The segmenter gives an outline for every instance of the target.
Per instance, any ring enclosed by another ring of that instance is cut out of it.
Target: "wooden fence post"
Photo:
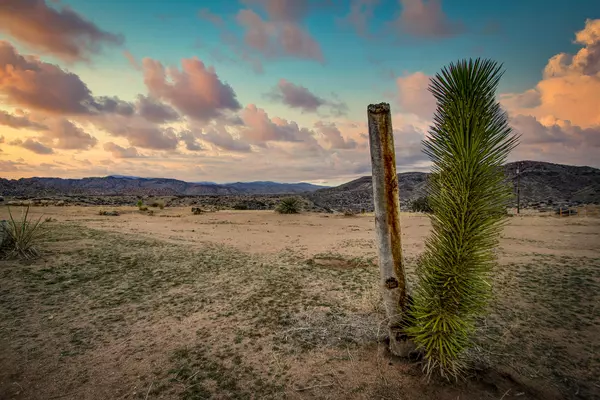
[[[404,317],[409,305],[409,299],[406,287],[405,271],[402,259],[399,192],[395,156],[394,142],[390,108],[388,103],[370,104],[367,109],[372,173],[373,195],[381,287],[384,302],[388,319],[388,325],[390,341],[390,350],[393,354],[406,357],[414,349],[414,345],[408,339],[403,330]]]

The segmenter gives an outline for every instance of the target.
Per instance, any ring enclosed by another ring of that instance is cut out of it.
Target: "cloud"
[[[117,137],[122,137],[128,140],[129,144],[132,146],[155,150],[175,150],[179,142],[179,138],[175,129],[168,127],[164,127],[158,126],[138,116],[131,117],[127,117],[115,115],[108,115],[97,118],[92,122],[96,127],[105,131],[112,136]]]
[[[241,107],[234,91],[229,85],[221,82],[213,67],[206,67],[204,63],[196,58],[185,59],[181,60],[182,68],[181,72],[178,68],[166,68],[159,62],[149,58],[143,58],[144,81],[151,96],[169,103],[179,111],[189,117],[201,121],[207,121],[219,116],[225,111],[238,111]]]
[[[49,129],[44,125],[37,122],[33,121],[27,116],[13,115],[5,111],[0,110],[0,125],[7,126],[16,129],[43,130]]]
[[[203,8],[198,11],[198,17],[203,20],[211,22],[213,24],[218,27],[222,27],[225,23],[222,17],[218,15],[213,13],[207,8]]]
[[[44,132],[40,138],[41,141],[52,148],[68,150],[87,150],[93,147],[97,144],[97,139],[93,136],[85,131],[80,127],[74,124],[70,121],[66,119],[60,119],[49,123],[50,130]]]
[[[375,7],[380,3],[380,0],[352,0],[350,3],[350,9],[348,14],[344,17],[337,20],[342,26],[351,26],[359,36],[366,37],[370,37],[368,30],[369,21],[372,19]]]
[[[0,98],[7,104],[20,106],[35,110],[62,115],[77,115],[101,113],[116,113],[129,114],[133,112],[133,106],[116,98],[102,97],[93,97],[91,92],[87,86],[76,74],[68,72],[53,64],[44,62],[33,56],[21,56],[12,45],[5,41],[0,41]]]
[[[7,33],[20,42],[42,52],[54,55],[68,61],[88,60],[91,55],[99,53],[104,45],[121,45],[124,41],[123,36],[105,31],[73,10],[67,7],[55,8],[48,5],[45,0],[3,0],[0,4],[0,31]]]
[[[130,64],[135,70],[141,71],[141,69],[142,69],[140,64],[130,51],[126,50],[122,52],[124,53],[123,54]]]
[[[399,18],[391,22],[391,27],[400,33],[417,37],[430,38],[451,37],[465,32],[465,28],[463,23],[459,21],[453,21],[449,19],[442,9],[441,0],[398,0],[402,8]]]
[[[303,86],[295,84],[284,79],[280,79],[278,83],[270,92],[265,95],[268,99],[279,101],[291,108],[295,108],[299,109],[304,113],[316,112],[323,106],[329,106],[332,113],[336,116],[340,116],[346,114],[348,110],[347,106],[344,102],[337,100],[327,100],[317,96]]]
[[[335,123],[331,123],[320,121],[315,122],[315,128],[324,136],[325,140],[329,143],[330,149],[353,149],[357,147],[357,142],[352,139],[346,139],[342,136],[341,132],[338,128]]]
[[[118,159],[131,158],[138,158],[142,157],[138,152],[135,147],[131,147],[125,148],[116,144],[113,142],[108,142],[103,145],[104,150],[111,153],[113,157]]]
[[[396,82],[398,91],[398,104],[402,113],[412,113],[424,119],[431,120],[436,107],[436,102],[434,97],[428,90],[430,80],[429,76],[421,72],[415,72],[415,73],[396,78]]]
[[[575,165],[584,165],[599,166],[597,156],[600,151],[600,126],[584,128],[572,124],[568,121],[549,118],[541,121],[532,116],[518,115],[510,118],[510,122],[515,132],[522,135],[519,146],[511,153],[509,161],[528,159]]]
[[[170,106],[148,96],[138,95],[138,100],[136,106],[138,114],[149,121],[156,123],[162,123],[176,121],[180,119],[179,114]]]
[[[246,153],[252,152],[252,147],[245,141],[238,138],[234,138],[232,134],[227,129],[225,124],[213,124],[200,131],[195,136],[196,138],[211,144],[220,149],[233,152]]]
[[[200,151],[204,150],[204,149],[199,142],[197,135],[196,135],[191,131],[184,131],[179,133],[180,140],[184,142],[185,146],[188,151]]]
[[[30,138],[23,141],[19,139],[14,140],[9,143],[10,145],[15,146],[21,147],[38,154],[42,155],[53,154],[54,152],[52,148],[48,147],[41,143]]]
[[[584,46],[575,55],[561,53],[551,57],[544,69],[542,79],[534,88],[521,93],[511,93],[505,94],[500,97],[502,105],[513,115],[523,114],[535,116],[539,121],[550,117],[562,120],[569,120],[572,124],[585,128],[600,125],[600,19],[593,20],[587,19],[584,28],[575,34],[575,42]]]
[[[252,143],[263,147],[267,142],[274,141],[316,143],[312,131],[305,128],[301,128],[293,121],[289,121],[276,117],[272,119],[267,114],[264,109],[258,108],[255,104],[250,104],[242,110],[241,117],[246,127],[240,130],[240,136]]]
[[[319,107],[327,103],[325,100],[315,95],[306,88],[281,78],[277,85],[268,95],[269,98],[279,100],[284,104],[292,108],[298,108],[305,112],[316,112]]]
[[[259,6],[265,10],[270,20],[277,22],[298,22],[304,19],[308,15],[311,4],[307,1],[285,0],[242,0],[242,3],[249,6]]]
[[[243,39],[245,45],[269,59],[279,58],[287,56],[324,62],[321,48],[317,41],[302,27],[302,22],[307,16],[312,8],[321,4],[307,1],[285,0],[242,0],[248,7],[257,6],[266,13],[268,19],[263,19],[258,13],[249,8],[240,10],[235,18],[244,31]]]

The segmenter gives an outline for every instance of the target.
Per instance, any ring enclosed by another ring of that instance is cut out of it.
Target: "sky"
[[[74,178],[115,174],[219,182],[266,180],[336,185],[371,173],[366,108],[371,103],[387,102],[391,105],[398,171],[427,171],[431,164],[421,148],[432,122],[436,102],[427,89],[431,78],[445,66],[460,59],[482,57],[501,62],[505,71],[496,94],[521,142],[508,161],[531,160],[600,167],[600,3],[596,0],[551,1],[493,0],[475,2],[468,0],[147,0],[1,0],[0,5],[0,177],[17,179],[32,176]]]

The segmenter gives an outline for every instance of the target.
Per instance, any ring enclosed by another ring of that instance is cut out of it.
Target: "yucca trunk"
[[[446,376],[458,376],[462,372],[464,352],[469,346],[476,319],[484,310],[490,293],[490,273],[495,263],[494,251],[512,190],[504,182],[502,166],[511,150],[518,144],[507,122],[507,118],[495,97],[495,91],[502,75],[501,68],[494,61],[477,59],[451,64],[432,79],[429,89],[436,99],[437,107],[428,140],[424,142],[424,151],[433,162],[431,178],[428,183],[429,201],[434,213],[430,215],[433,230],[425,245],[425,251],[417,267],[418,284],[415,292],[409,333],[418,347],[423,350],[426,362],[425,367],[428,375],[437,370]]]

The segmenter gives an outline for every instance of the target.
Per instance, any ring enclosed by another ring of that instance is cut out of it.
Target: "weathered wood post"
[[[408,356],[410,351],[414,349],[414,345],[409,341],[402,328],[404,316],[408,308],[408,297],[404,267],[402,257],[401,239],[399,191],[396,169],[394,142],[390,108],[388,103],[370,104],[367,109],[372,173],[373,194],[380,272],[381,288],[387,315],[390,341],[390,351],[394,354],[400,356]]]

